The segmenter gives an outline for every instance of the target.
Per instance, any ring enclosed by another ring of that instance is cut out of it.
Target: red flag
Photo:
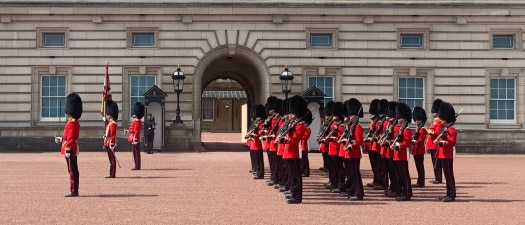
[[[106,107],[106,102],[110,100],[112,100],[111,90],[110,86],[108,68],[109,62],[107,59],[106,62],[105,78],[104,82],[102,96],[101,110],[100,112],[103,117],[105,117]]]

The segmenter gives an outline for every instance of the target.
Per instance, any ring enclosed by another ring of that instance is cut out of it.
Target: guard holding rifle
[[[456,130],[453,126],[456,120],[457,115],[453,107],[450,103],[443,102],[440,107],[438,113],[438,118],[440,119],[442,130],[436,137],[433,142],[435,144],[438,146],[436,157],[443,167],[443,170],[446,182],[446,196],[439,198],[444,202],[450,202],[455,201],[456,195],[456,190],[454,174],[453,170],[454,148],[456,144],[457,134]]]
[[[251,156],[254,165],[252,166],[255,170],[253,172],[253,179],[263,179],[265,171],[264,170],[264,166],[263,149],[262,142],[260,138],[260,131],[262,131],[264,127],[263,122],[266,118],[266,111],[264,106],[260,104],[254,106],[254,111],[253,117],[254,121],[249,129],[247,134],[247,138],[251,140],[250,151]]]
[[[442,124],[438,116],[438,111],[440,107],[443,102],[440,98],[433,101],[431,112],[434,119],[433,120],[428,129],[428,134],[427,139],[425,144],[426,150],[430,153],[433,166],[434,179],[429,182],[433,184],[438,184],[442,183],[442,166],[440,161],[436,157],[437,145],[433,142],[436,138],[438,133],[442,130]]]
[[[416,106],[413,111],[413,119],[416,124],[415,132],[414,132],[412,140],[413,147],[411,152],[413,156],[418,176],[416,184],[412,185],[412,187],[417,188],[425,186],[425,177],[424,158],[425,150],[424,141],[427,135],[427,131],[424,127],[425,123],[426,123],[427,117],[425,110],[422,107]]]
[[[333,122],[332,114],[332,110],[334,102],[333,101],[329,101],[326,105],[323,110],[323,122],[321,127],[316,138],[316,140],[319,144],[319,151],[321,152],[323,160],[323,166],[318,169],[328,172],[330,164],[329,165],[328,150],[328,144],[322,141],[322,140],[326,135],[329,131]]]
[[[411,180],[408,167],[408,148],[411,144],[412,138],[412,133],[408,126],[409,122],[412,120],[410,107],[404,103],[398,103],[396,106],[396,115],[397,123],[394,129],[395,137],[390,146],[391,152],[393,149],[393,160],[397,182],[398,187],[391,189],[396,191],[395,193],[397,201],[409,201],[412,196],[412,191]]]
[[[360,161],[362,157],[361,148],[363,141],[363,129],[359,122],[359,118],[363,117],[362,105],[358,99],[350,98],[345,106],[346,106],[349,119],[348,129],[345,136],[342,141],[342,145],[345,152],[344,158],[349,162],[346,164],[347,184],[347,191],[349,200],[363,200],[364,194],[363,185],[360,170]]]
[[[105,123],[106,123],[105,135],[103,136],[104,140],[103,148],[107,151],[108,158],[110,165],[109,175],[104,178],[115,178],[116,174],[116,169],[117,161],[115,151],[117,145],[116,141],[117,125],[119,110],[117,103],[113,101],[108,101],[106,104],[106,119]]]
[[[364,141],[365,141],[364,148],[367,152],[369,156],[370,163],[373,174],[373,181],[367,184],[368,187],[373,187],[382,183],[379,181],[378,166],[380,156],[378,150],[374,148],[372,139],[378,128],[380,124],[379,122],[380,118],[378,110],[380,99],[374,99],[370,104],[369,110],[370,118],[370,124],[368,125],[369,131],[365,134]]]
[[[395,133],[394,132],[394,128],[397,123],[396,114],[396,110],[397,102],[392,101],[387,104],[386,117],[385,122],[383,126],[383,132],[378,141],[378,142],[381,147],[381,156],[382,156],[386,171],[388,173],[387,177],[389,178],[390,182],[389,189],[385,191],[385,195],[391,197],[396,197],[397,193],[399,192],[397,179],[393,159],[393,151],[390,147],[392,141],[393,141]]]
[[[264,129],[260,132],[265,142],[264,150],[268,152],[267,153],[270,169],[270,179],[266,182],[268,186],[272,186],[277,183],[275,177],[276,179],[275,172],[276,167],[275,164],[277,155],[277,149],[275,145],[275,132],[277,128],[278,122],[280,119],[280,112],[282,101],[276,97],[270,96],[267,100],[266,107],[268,116],[264,123]]]

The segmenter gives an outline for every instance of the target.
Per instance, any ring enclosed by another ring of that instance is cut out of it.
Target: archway
[[[240,46],[223,46],[213,50],[206,54],[196,67],[195,76],[193,83],[193,124],[194,130],[193,137],[195,142],[201,142],[202,120],[202,103],[201,99],[204,88],[211,82],[217,79],[226,78],[237,81],[245,90],[247,95],[248,109],[251,105],[264,103],[270,92],[270,73],[265,63],[259,55],[250,49]]]

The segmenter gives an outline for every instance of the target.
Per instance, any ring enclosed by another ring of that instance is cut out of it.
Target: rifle
[[[379,130],[377,129],[375,129],[376,124],[379,118],[379,116],[378,116],[374,117],[374,118],[372,122],[372,126],[366,134],[365,133],[364,140],[368,142],[373,140],[372,136],[373,137],[376,133],[376,130]]]
[[[446,126],[442,128],[440,132],[436,137],[433,142],[436,143],[447,133],[448,128],[454,125],[455,121],[451,122],[449,122],[445,125]],[[455,118],[457,118],[463,110],[463,107],[457,114],[456,112]]]
[[[338,126],[343,123],[341,122],[343,121],[339,121],[335,122],[336,126],[330,130],[327,134],[328,135],[326,135],[321,139],[320,143],[324,143],[326,140],[328,138],[335,132],[338,130]]]
[[[260,133],[262,134],[262,139],[264,140],[268,137],[267,135],[269,126],[270,127],[272,119],[275,117],[275,114],[274,114],[269,117],[267,117],[264,121],[263,125],[263,129]]]
[[[352,122],[351,126],[346,138],[347,140],[345,144],[344,150],[351,150],[353,143],[354,142],[350,141],[354,135],[355,129],[358,123],[359,123],[358,120],[356,120]]]
[[[408,125],[409,124],[408,120],[405,120],[405,121],[401,126],[394,139],[392,143],[392,146],[389,147],[392,149],[399,150],[399,146],[396,146],[395,144],[400,141],[403,135],[405,129]],[[395,148],[392,148],[393,147]]]
[[[292,128],[293,128],[299,123],[303,121],[304,117],[310,113],[312,112],[310,111],[308,111],[304,116],[298,119],[295,119],[292,123],[288,123],[285,127],[283,123],[284,130],[283,128],[279,134],[278,134],[276,138],[276,142],[280,143],[284,143],[285,136],[290,132]],[[289,119],[288,121],[290,121]]]
[[[340,137],[337,142],[338,144],[342,143],[345,144],[348,139],[346,139],[347,133],[349,133],[349,131],[351,123],[350,121],[346,122],[346,123],[343,121],[344,128]]]
[[[390,121],[387,127],[383,132],[382,136],[381,137],[378,141],[378,143],[382,146],[388,146],[388,142],[389,138],[393,131],[395,124],[397,124],[397,119],[393,119],[395,120]]]
[[[255,130],[262,122],[261,120],[257,120],[253,122],[249,128],[245,137],[245,139],[247,139],[252,135]]]
[[[416,127],[415,131],[412,137],[412,143],[414,146],[417,142],[418,137],[419,139],[419,133],[420,129],[426,124],[423,122],[421,123],[417,126]]]
[[[374,131],[374,132],[371,136],[364,140],[367,141],[372,142],[376,140],[377,138],[377,136],[379,132],[380,129],[381,131],[381,128],[386,118],[384,115],[379,121],[379,128],[375,129]],[[374,128],[375,128],[375,124],[374,123]]]
[[[318,143],[322,143],[322,139],[325,135],[328,130],[332,124],[333,123],[333,119],[329,119],[331,120],[324,121],[323,125],[320,129],[318,134],[316,138],[316,140]]]

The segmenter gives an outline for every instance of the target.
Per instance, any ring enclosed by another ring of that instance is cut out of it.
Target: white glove
[[[116,145],[112,145],[114,146],[109,146],[110,150],[114,152]]]
[[[139,143],[140,142],[133,141],[132,144],[135,145]]]
[[[61,143],[62,141],[62,137],[55,137],[55,143]]]
[[[65,155],[66,158],[68,158],[72,155],[71,154],[70,152],[66,152]]]
[[[103,120],[105,122],[107,120],[105,116],[104,115]]]

